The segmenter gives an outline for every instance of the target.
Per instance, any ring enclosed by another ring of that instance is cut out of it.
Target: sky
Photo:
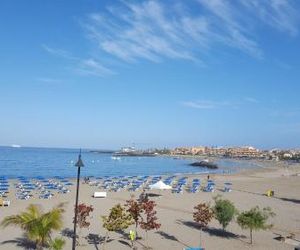
[[[5,0],[0,3],[0,115],[1,119],[0,145],[18,144],[24,146],[101,148],[112,149],[134,145],[141,148],[207,145],[212,146],[231,146],[250,145],[260,148],[300,148],[300,11],[300,2],[296,0],[170,0],[160,1],[56,0],[31,0],[27,1]]]

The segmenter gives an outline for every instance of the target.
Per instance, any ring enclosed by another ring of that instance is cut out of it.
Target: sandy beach
[[[161,225],[160,229],[149,233],[149,245],[154,249],[180,249],[199,246],[199,230],[193,221],[192,215],[194,206],[201,202],[213,202],[213,197],[219,194],[233,202],[240,211],[247,210],[257,205],[261,207],[270,206],[277,216],[270,220],[275,225],[271,230],[254,232],[254,245],[249,245],[249,232],[240,228],[236,222],[232,222],[227,229],[228,233],[222,233],[221,228],[217,221],[213,220],[203,234],[202,239],[202,245],[207,249],[294,249],[295,240],[279,241],[274,238],[281,235],[285,237],[293,232],[300,245],[300,165],[291,165],[288,169],[283,167],[283,163],[269,163],[266,167],[257,169],[247,170],[231,175],[211,175],[216,184],[216,190],[213,194],[201,191],[195,194],[187,192],[180,194],[173,194],[169,191],[148,191],[161,195],[152,199],[157,202],[157,216]],[[90,228],[79,230],[81,244],[77,249],[102,249],[102,245],[93,236],[88,240],[83,237],[90,235],[102,238],[105,234],[100,217],[108,214],[109,208],[118,203],[124,204],[133,193],[137,198],[142,191],[132,192],[127,191],[113,192],[108,192],[108,197],[103,199],[92,198],[93,192],[101,189],[85,184],[81,184],[79,201],[93,205],[94,211],[90,220],[91,224]],[[11,201],[10,207],[0,207],[0,218],[21,212],[30,204],[40,204],[46,210],[62,202],[66,203],[65,205],[64,224],[65,232],[73,228],[72,220],[75,195],[75,186],[72,186],[69,194],[56,194],[51,200],[41,200],[34,196],[28,200],[16,200],[13,187],[7,198]],[[18,227],[0,228],[0,249],[6,250],[15,249],[25,249],[22,242],[22,232]],[[116,250],[121,249],[130,249],[128,237],[117,233],[110,233],[111,240],[107,245],[106,249]],[[232,192],[225,194],[222,190],[226,181],[232,182]],[[264,195],[268,189],[274,190],[275,196],[271,198]],[[141,250],[145,244],[144,239],[139,239],[136,245]],[[66,244],[65,249],[71,249],[71,239],[65,236]],[[139,228],[139,235],[144,238],[144,232]],[[205,181],[206,176],[199,175],[200,180]],[[195,178],[192,174],[188,179]]]

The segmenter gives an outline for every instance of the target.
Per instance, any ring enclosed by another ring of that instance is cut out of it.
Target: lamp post
[[[84,165],[81,158],[81,149],[78,158],[78,160],[75,165],[76,166],[78,170],[77,175],[77,180],[76,195],[75,206],[74,223],[74,231],[72,246],[72,250],[75,250],[76,246],[76,234],[77,218],[78,208],[77,210],[78,204],[79,193],[80,177],[80,170]]]

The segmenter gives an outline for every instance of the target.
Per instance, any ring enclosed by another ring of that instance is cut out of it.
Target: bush
[[[275,215],[269,207],[261,209],[260,210],[258,206],[246,211],[242,212],[237,218],[238,223],[242,229],[249,229],[250,231],[250,241],[251,245],[253,243],[253,239],[252,232],[254,230],[258,231],[259,230],[263,230],[268,229],[272,227],[272,224],[267,224],[267,222],[270,217],[274,217]]]
[[[214,198],[215,202],[215,204],[213,208],[214,216],[222,226],[222,229],[225,230],[226,228],[233,219],[237,211],[234,205],[231,201],[225,199],[221,199],[220,196],[218,196]]]
[[[208,223],[212,220],[213,216],[213,212],[209,204],[205,203],[201,203],[194,207],[193,218],[195,222],[199,224],[200,228],[200,248],[202,243],[201,236],[202,229],[207,227]]]

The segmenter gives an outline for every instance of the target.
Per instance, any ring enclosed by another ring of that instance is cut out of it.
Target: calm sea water
[[[77,172],[75,165],[78,155],[78,150],[70,149],[27,148],[0,147],[0,176],[6,176],[10,178],[15,178],[19,176],[32,177],[40,176],[47,177],[59,176],[70,177],[75,177]],[[188,164],[196,160],[193,159],[175,159],[171,157],[123,157],[119,160],[113,160],[110,154],[99,154],[90,152],[87,150],[82,150],[82,158],[85,165],[82,169],[82,176],[117,176],[140,175],[157,175],[183,173],[194,173],[207,172],[208,170],[190,166]],[[220,168],[218,171],[237,171],[242,168],[248,168],[257,167],[254,162],[249,161],[219,160],[217,162]]]

